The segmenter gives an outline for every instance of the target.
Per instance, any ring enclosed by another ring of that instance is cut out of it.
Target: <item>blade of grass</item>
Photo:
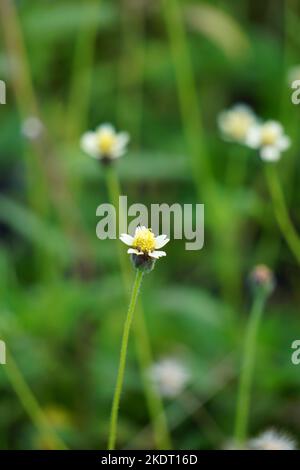
[[[163,12],[173,59],[182,121],[191,160],[192,174],[194,179],[196,192],[198,200],[204,199],[207,210],[206,220],[211,228],[216,248],[214,258],[224,298],[229,302],[235,302],[237,298],[237,292],[241,277],[235,266],[231,261],[236,255],[236,247],[232,238],[224,236],[231,226],[231,215],[230,208],[223,197],[219,195],[214,176],[210,157],[205,142],[205,138],[196,85],[188,44],[182,10],[178,0],[161,0]]]
[[[140,368],[150,417],[153,429],[155,442],[158,449],[171,449],[171,441],[170,437],[162,400],[150,379],[148,372],[153,362],[151,347],[146,324],[141,300],[139,300],[137,307],[137,312],[136,319],[133,325],[137,352],[137,356]],[[119,213],[120,218],[125,216],[119,212],[119,204],[120,186],[117,174],[114,168],[107,168],[106,179],[107,177],[107,184],[110,200]],[[122,249],[121,244],[117,241],[120,266],[123,283],[126,294],[128,293],[132,277],[128,259],[126,252]]]
[[[7,358],[7,362],[3,368],[4,369],[11,384],[22,405],[33,423],[39,431],[42,437],[47,437],[47,442],[52,443],[53,449],[62,450],[67,450],[68,448],[62,440],[53,429],[35,397],[26,382],[11,353],[7,350],[6,354]]]

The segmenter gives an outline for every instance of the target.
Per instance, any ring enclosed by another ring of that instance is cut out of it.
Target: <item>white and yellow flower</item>
[[[277,121],[269,120],[264,123],[260,124],[253,125],[249,130],[247,134],[246,143],[248,146],[255,149],[259,149],[262,160],[269,161],[276,161],[280,159],[281,153],[289,148],[291,143],[290,139],[284,132],[283,126]]]
[[[172,398],[180,394],[186,386],[190,378],[190,374],[185,365],[175,358],[171,357],[167,357],[162,359],[158,362],[153,365],[149,371],[150,378],[154,384],[159,390],[162,395],[167,397]]]
[[[251,450],[296,450],[296,444],[293,438],[285,434],[277,432],[277,431],[272,429],[267,431],[266,431],[260,435],[256,438],[250,440],[247,447]]]
[[[136,228],[135,233],[133,237],[127,234],[121,234],[120,239],[121,241],[130,247],[127,252],[127,253],[139,256],[144,256],[156,259],[167,255],[164,251],[159,251],[159,249],[166,245],[169,241],[166,235],[155,236],[153,232],[149,229],[144,226],[140,226]]]
[[[36,140],[41,136],[45,129],[43,124],[39,118],[35,116],[28,116],[22,123],[21,128],[21,132],[23,136],[29,140],[33,140],[32,141]]]
[[[119,158],[126,152],[128,143],[130,139],[128,132],[116,132],[115,128],[110,124],[102,124],[94,131],[89,131],[83,134],[81,141],[81,149],[90,156],[97,159],[109,161]]]
[[[249,130],[257,121],[257,119],[254,113],[250,107],[244,104],[236,104],[231,108],[227,110],[221,112],[218,117],[218,125],[220,129],[225,140],[241,143],[245,143],[246,138]]]

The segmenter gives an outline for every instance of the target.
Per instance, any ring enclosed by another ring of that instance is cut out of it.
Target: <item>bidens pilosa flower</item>
[[[161,394],[166,397],[172,398],[180,394],[188,383],[190,379],[190,374],[184,364],[180,362],[175,358],[169,357],[171,358],[165,358],[158,362],[152,366],[149,372],[150,378],[152,381],[158,388]]]
[[[83,134],[81,141],[81,149],[90,156],[99,160],[103,163],[108,164],[122,156],[126,152],[129,139],[129,134],[126,132],[117,132],[111,124],[102,124],[94,131],[89,131]]]
[[[251,273],[250,272],[249,280],[251,288],[254,292],[262,291],[268,297],[273,291],[275,287],[275,280],[274,273],[265,265],[261,264],[256,266],[255,266]]]
[[[29,140],[33,140],[32,141],[37,139],[41,136],[45,129],[43,124],[39,118],[35,116],[28,116],[22,123],[21,128],[21,132],[23,136]]]
[[[272,429],[267,431],[266,431],[260,435],[256,438],[250,440],[247,447],[251,450],[296,450],[296,444],[294,439],[287,435]]]
[[[222,133],[225,140],[233,141],[234,142],[245,143],[248,133],[249,129],[256,123],[257,119],[254,113],[251,108],[244,104],[236,104],[232,108],[223,111],[219,114],[218,119],[218,125]]]
[[[248,132],[246,140],[246,144],[250,147],[255,149],[259,149],[262,160],[267,161],[275,161],[279,160],[283,151],[287,150],[290,146],[290,138],[285,135],[283,127],[280,123],[276,121],[271,120],[264,123],[255,125],[250,128]]]
[[[155,264],[155,260],[167,255],[164,251],[159,251],[159,249],[166,245],[169,241],[166,235],[155,236],[152,231],[144,226],[138,226],[133,237],[127,234],[121,234],[120,239],[121,241],[130,247],[126,253],[131,254],[131,258],[134,265],[137,269],[147,272],[152,270]]]

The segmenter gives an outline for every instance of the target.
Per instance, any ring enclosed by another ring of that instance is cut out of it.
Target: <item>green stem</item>
[[[137,306],[138,314],[133,326],[134,330],[137,354],[143,382],[148,409],[154,433],[154,437],[157,449],[171,449],[171,441],[170,437],[162,400],[158,392],[150,381],[148,372],[153,362],[150,342],[141,301],[139,301]],[[111,203],[117,208],[119,207],[120,183],[116,172],[113,167],[107,167],[106,180]],[[126,253],[118,242],[118,252],[123,282],[126,293],[129,291],[131,279],[131,272]],[[119,217],[124,217],[124,214],[119,213]]]
[[[198,97],[191,59],[186,34],[182,10],[178,0],[162,0],[163,11],[173,60],[178,92],[179,103],[183,121],[187,144],[188,144],[191,161],[198,197],[203,193],[207,198],[213,190],[213,177],[211,164],[205,143],[202,121],[202,117],[198,105]]]
[[[143,103],[143,86],[145,55],[145,13],[143,5],[134,5],[126,0],[121,0],[120,4],[121,36],[121,44],[122,48],[118,68],[118,72],[119,92],[117,102],[117,121],[120,128],[126,128],[130,135],[134,135],[134,147],[138,149],[140,145]],[[132,110],[128,114],[128,108]]]
[[[137,270],[127,314],[124,326],[121,348],[118,373],[117,379],[113,401],[112,408],[110,426],[108,449],[113,451],[115,448],[119,407],[121,394],[123,385],[125,368],[126,364],[126,360],[128,344],[130,329],[134,313],[139,292],[144,272]]]
[[[237,444],[242,447],[245,442],[247,436],[247,432],[249,415],[251,390],[252,380],[254,367],[257,336],[258,330],[262,315],[266,299],[266,295],[260,291],[255,297],[252,309],[250,315],[247,327],[242,362],[242,366],[238,394],[235,428],[235,439]]]
[[[232,144],[230,147],[230,152],[226,169],[225,178],[226,186],[230,188],[238,188],[245,183],[248,167],[248,149],[241,146]]]
[[[101,13],[99,0],[81,0],[81,6],[86,5],[92,21],[83,22],[83,25],[77,36],[75,44],[75,48],[71,78],[69,100],[66,119],[66,125],[67,137],[70,141],[78,139],[80,135],[85,127],[86,123],[91,87],[93,63],[98,25],[96,19]]]
[[[54,431],[35,397],[26,382],[22,374],[12,356],[10,352],[7,351],[7,362],[4,368],[10,382],[24,408],[34,424],[41,433],[42,436],[46,436],[50,443],[52,443],[53,449],[64,450],[68,450],[65,444],[61,439]]]
[[[273,204],[274,210],[278,225],[283,236],[291,251],[294,255],[298,263],[300,264],[300,239],[297,233],[291,220],[287,209],[283,192],[280,183],[277,172],[274,165],[270,164],[265,167],[267,181]]]
[[[232,272],[236,266],[230,265],[230,276],[223,268],[229,265],[227,261],[223,264],[224,253],[228,254],[229,259],[235,258],[237,248],[223,236],[231,225],[228,203],[218,189],[216,183],[211,160],[205,139],[203,121],[197,88],[184,20],[184,8],[179,0],[161,0],[162,8],[170,45],[170,50],[172,55],[180,109],[184,131],[190,157],[192,173],[198,200],[205,199],[207,206],[207,221],[212,231],[213,238],[216,248],[214,255],[214,262],[218,275],[224,299],[229,303],[234,303],[236,291],[234,281],[240,277],[240,272]]]

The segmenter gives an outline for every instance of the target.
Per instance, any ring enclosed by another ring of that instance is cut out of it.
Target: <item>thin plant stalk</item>
[[[211,165],[208,153],[205,144],[202,119],[198,105],[198,95],[196,89],[196,84],[187,41],[182,12],[181,8],[177,0],[162,0],[163,11],[173,60],[178,92],[178,95],[187,143],[190,149],[191,162],[197,190],[198,198],[202,192],[207,195],[212,195],[213,191],[213,186],[212,182],[213,178]]]
[[[246,331],[246,334],[242,359],[242,363],[238,394],[235,427],[235,441],[237,445],[242,447],[246,441],[247,435],[249,417],[251,390],[255,360],[257,337],[259,327],[264,309],[266,298],[266,294],[260,291],[255,296],[250,314]]]
[[[214,240],[216,245],[215,264],[218,273],[223,295],[226,301],[232,303],[237,299],[237,290],[240,274],[230,261],[236,257],[236,246],[232,241],[232,237],[223,237],[232,223],[229,205],[218,191],[215,182],[211,161],[211,157],[208,152],[204,133],[203,124],[193,67],[188,44],[184,21],[184,10],[178,0],[161,0],[162,7],[173,60],[180,108],[184,130],[191,160],[192,173],[198,200],[205,198],[208,208],[207,220],[212,229]]]
[[[267,165],[265,169],[268,187],[269,189],[277,222],[282,235],[294,256],[300,265],[300,239],[290,218],[288,210],[286,204],[285,199],[278,176],[277,170],[274,165]]]
[[[4,369],[11,384],[14,390],[28,415],[41,434],[47,438],[47,442],[50,442],[53,448],[59,450],[67,450],[68,448],[52,427],[34,395],[25,380],[12,355],[8,350],[6,353],[7,358],[7,362]]]
[[[139,299],[137,307],[138,314],[133,325],[138,359],[144,387],[147,404],[154,434],[155,445],[159,449],[171,449],[171,439],[169,434],[167,422],[161,397],[151,382],[148,372],[153,362],[150,342],[141,301]],[[106,173],[106,181],[111,203],[118,209],[119,205],[120,186],[118,176],[114,168],[108,167]],[[118,246],[118,253],[124,287],[127,293],[130,289],[131,277],[131,273],[130,268],[126,254],[119,243]],[[124,214],[121,213],[119,208],[119,218],[124,217]]]
[[[226,186],[230,187],[237,188],[241,186],[245,183],[246,178],[248,169],[248,163],[249,161],[247,153],[250,153],[246,147],[246,149],[239,145],[232,144],[230,147],[230,152],[226,169],[225,179],[226,183]]]
[[[32,79],[24,45],[23,38],[18,16],[14,2],[9,0],[2,0],[0,3],[0,18],[7,55],[9,59],[10,76],[17,104],[21,119],[25,119],[29,116],[37,116],[39,115],[37,102],[33,87]],[[39,144],[36,143],[32,145],[31,151],[25,152],[25,159],[26,169],[28,173],[28,189],[30,205],[44,217],[48,209],[49,203],[48,198],[47,187],[45,179],[45,170],[42,166],[43,159],[38,159]],[[38,198],[36,195],[37,187],[38,189]]]
[[[120,5],[120,26],[122,38],[121,45],[122,46],[118,67],[118,86],[119,90],[117,100],[117,120],[119,128],[124,129],[126,128],[130,135],[134,135],[134,147],[139,147],[141,135],[141,125],[143,106],[143,85],[145,54],[145,39],[144,35],[145,31],[145,18],[143,2],[138,3],[128,2],[128,0],[121,0]],[[127,112],[130,108],[130,113]]]
[[[123,386],[128,344],[130,330],[137,301],[138,296],[140,289],[143,276],[143,272],[139,270],[136,270],[136,274],[133,286],[132,291],[131,297],[127,314],[125,321],[122,340],[118,372],[112,407],[110,425],[108,449],[113,451],[115,448],[117,434],[118,416],[121,395]]]
[[[50,212],[52,201],[65,231],[73,237],[78,233],[78,222],[79,216],[77,208],[72,202],[72,196],[69,191],[69,186],[66,175],[59,164],[59,160],[56,156],[45,128],[43,133],[36,139],[31,141],[25,152],[25,156],[27,192],[30,205],[41,218],[45,219]],[[40,109],[33,85],[32,77],[25,46],[22,30],[14,0],[0,0],[0,21],[3,31],[3,35],[6,47],[7,55],[10,60],[10,69],[12,85],[21,119],[25,119],[29,116],[40,117]],[[55,262],[42,252],[37,252],[40,272],[44,275],[44,267],[50,267],[50,261],[53,265],[52,272],[56,269]],[[81,238],[78,242],[78,246],[82,247],[87,245],[84,234],[80,233]],[[70,215],[66,219],[65,214]]]
[[[67,112],[66,123],[67,138],[71,140],[77,140],[85,128],[88,111],[92,78],[93,62],[100,10],[99,9],[101,0],[81,0],[81,5],[91,8],[92,22],[84,22],[76,40],[71,77],[69,100]]]

